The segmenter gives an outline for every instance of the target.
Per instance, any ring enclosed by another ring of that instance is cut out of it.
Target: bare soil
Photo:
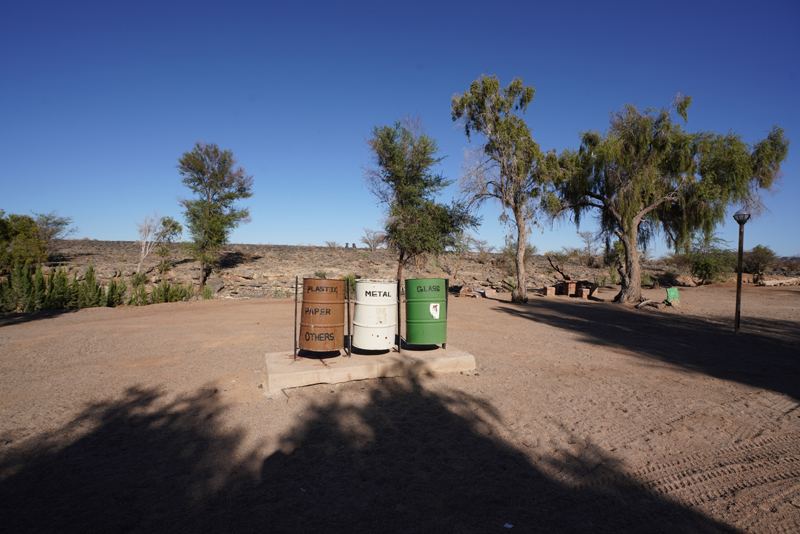
[[[733,335],[734,285],[682,288],[680,308],[638,309],[608,302],[618,289],[601,289],[602,303],[566,297],[534,297],[524,306],[503,299],[450,298],[448,343],[476,355],[476,372],[319,385],[267,394],[264,388],[264,353],[292,350],[294,301],[273,299],[195,301],[161,305],[0,316],[0,525],[8,532],[800,532],[800,287],[743,287],[741,333]],[[664,289],[645,292],[656,301],[665,299]]]

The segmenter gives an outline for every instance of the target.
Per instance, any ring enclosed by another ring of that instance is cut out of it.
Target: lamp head
[[[751,216],[750,212],[744,209],[741,209],[734,214],[733,217],[739,225],[744,225],[748,221]]]

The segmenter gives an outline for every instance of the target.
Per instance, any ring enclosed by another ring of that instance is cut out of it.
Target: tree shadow
[[[14,435],[3,436],[0,463],[0,523],[9,532],[505,532],[504,525],[513,525],[514,532],[641,532],[657,530],[668,532],[734,532],[731,528],[649,492],[644,485],[624,474],[614,460],[588,440],[572,450],[557,450],[534,461],[495,434],[501,422],[497,411],[485,400],[457,391],[433,393],[418,380],[393,379],[368,382],[369,396],[367,403],[345,401],[345,395],[329,396],[320,388],[320,398],[303,411],[303,418],[279,443],[279,450],[262,461],[257,449],[242,451],[246,430],[230,427],[227,408],[212,389],[170,403],[155,389],[132,388],[120,399],[92,404],[69,425],[46,436],[14,444]],[[276,405],[263,401],[262,409],[276,409]]]
[[[753,318],[747,318],[747,326],[737,336],[733,331],[733,320],[724,324],[716,320],[635,309],[618,305],[601,305],[577,302],[539,299],[534,304],[501,306],[499,310],[504,313],[571,332],[577,332],[588,344],[629,350],[639,357],[658,360],[723,379],[784,393],[800,401],[800,324],[796,321]]]
[[[36,312],[24,313],[14,313],[0,314],[0,327],[15,325],[47,319],[51,319],[67,313],[73,313],[79,311],[76,309],[61,309],[57,310],[45,310]]]
[[[220,255],[219,262],[219,268],[232,268],[242,264],[244,264],[259,260],[262,256],[239,251],[235,251],[231,252],[224,252]]]

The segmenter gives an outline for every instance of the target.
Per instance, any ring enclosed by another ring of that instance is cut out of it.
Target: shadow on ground
[[[0,314],[0,327],[20,324],[54,318],[67,313],[73,313],[79,311],[76,309],[65,309],[61,310],[49,310],[27,313],[14,313]]]
[[[0,458],[0,522],[8,532],[416,532],[479,533],[508,532],[506,524],[513,525],[513,532],[734,532],[727,527],[652,494],[622,473],[612,458],[588,441],[571,452],[559,450],[533,461],[491,432],[499,414],[487,402],[460,392],[432,393],[417,381],[387,379],[368,383],[369,403],[354,406],[319,389],[322,398],[303,410],[303,420],[278,442],[279,450],[264,460],[255,450],[241,451],[245,430],[225,427],[227,410],[213,390],[169,403],[155,390],[131,389],[122,399],[91,405],[70,425],[46,437],[15,443],[6,435]],[[277,408],[264,400],[263,409]]]
[[[538,299],[526,305],[504,305],[498,309],[507,314],[576,333],[590,344],[627,350],[639,357],[674,364],[719,378],[787,394],[800,401],[800,325],[797,321],[747,318],[738,336],[733,333],[733,319],[725,324],[706,319],[648,310],[639,310],[623,305],[600,305],[571,301]]]

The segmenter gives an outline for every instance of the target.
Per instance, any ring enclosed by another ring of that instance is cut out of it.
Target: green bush
[[[137,289],[141,285],[146,284],[147,280],[146,274],[142,273],[135,272],[131,274],[131,284],[132,288]]]
[[[93,266],[89,264],[83,280],[77,281],[77,271],[70,281],[65,270],[60,267],[45,277],[40,266],[33,270],[29,267],[15,266],[5,283],[0,283],[0,312],[21,312],[25,313],[53,309],[75,309],[91,307],[117,306],[123,302],[127,287],[124,282],[118,283],[112,279],[107,289],[100,285],[97,281]]]
[[[185,301],[195,295],[191,284],[184,286],[180,284],[176,285],[172,285],[165,279],[149,294],[149,304],[176,302]]]
[[[317,269],[314,273],[312,277],[320,279],[325,279],[327,275],[326,271]]]
[[[751,250],[743,254],[743,270],[749,273],[754,274],[765,271],[776,264],[778,259],[776,253],[767,246],[758,245]]]
[[[611,285],[615,285],[619,283],[619,275],[616,266],[612,265],[610,266],[609,267],[609,282]]]
[[[214,298],[214,295],[212,290],[208,285],[204,285],[203,287],[200,295],[202,299],[206,300],[210,300]]]

